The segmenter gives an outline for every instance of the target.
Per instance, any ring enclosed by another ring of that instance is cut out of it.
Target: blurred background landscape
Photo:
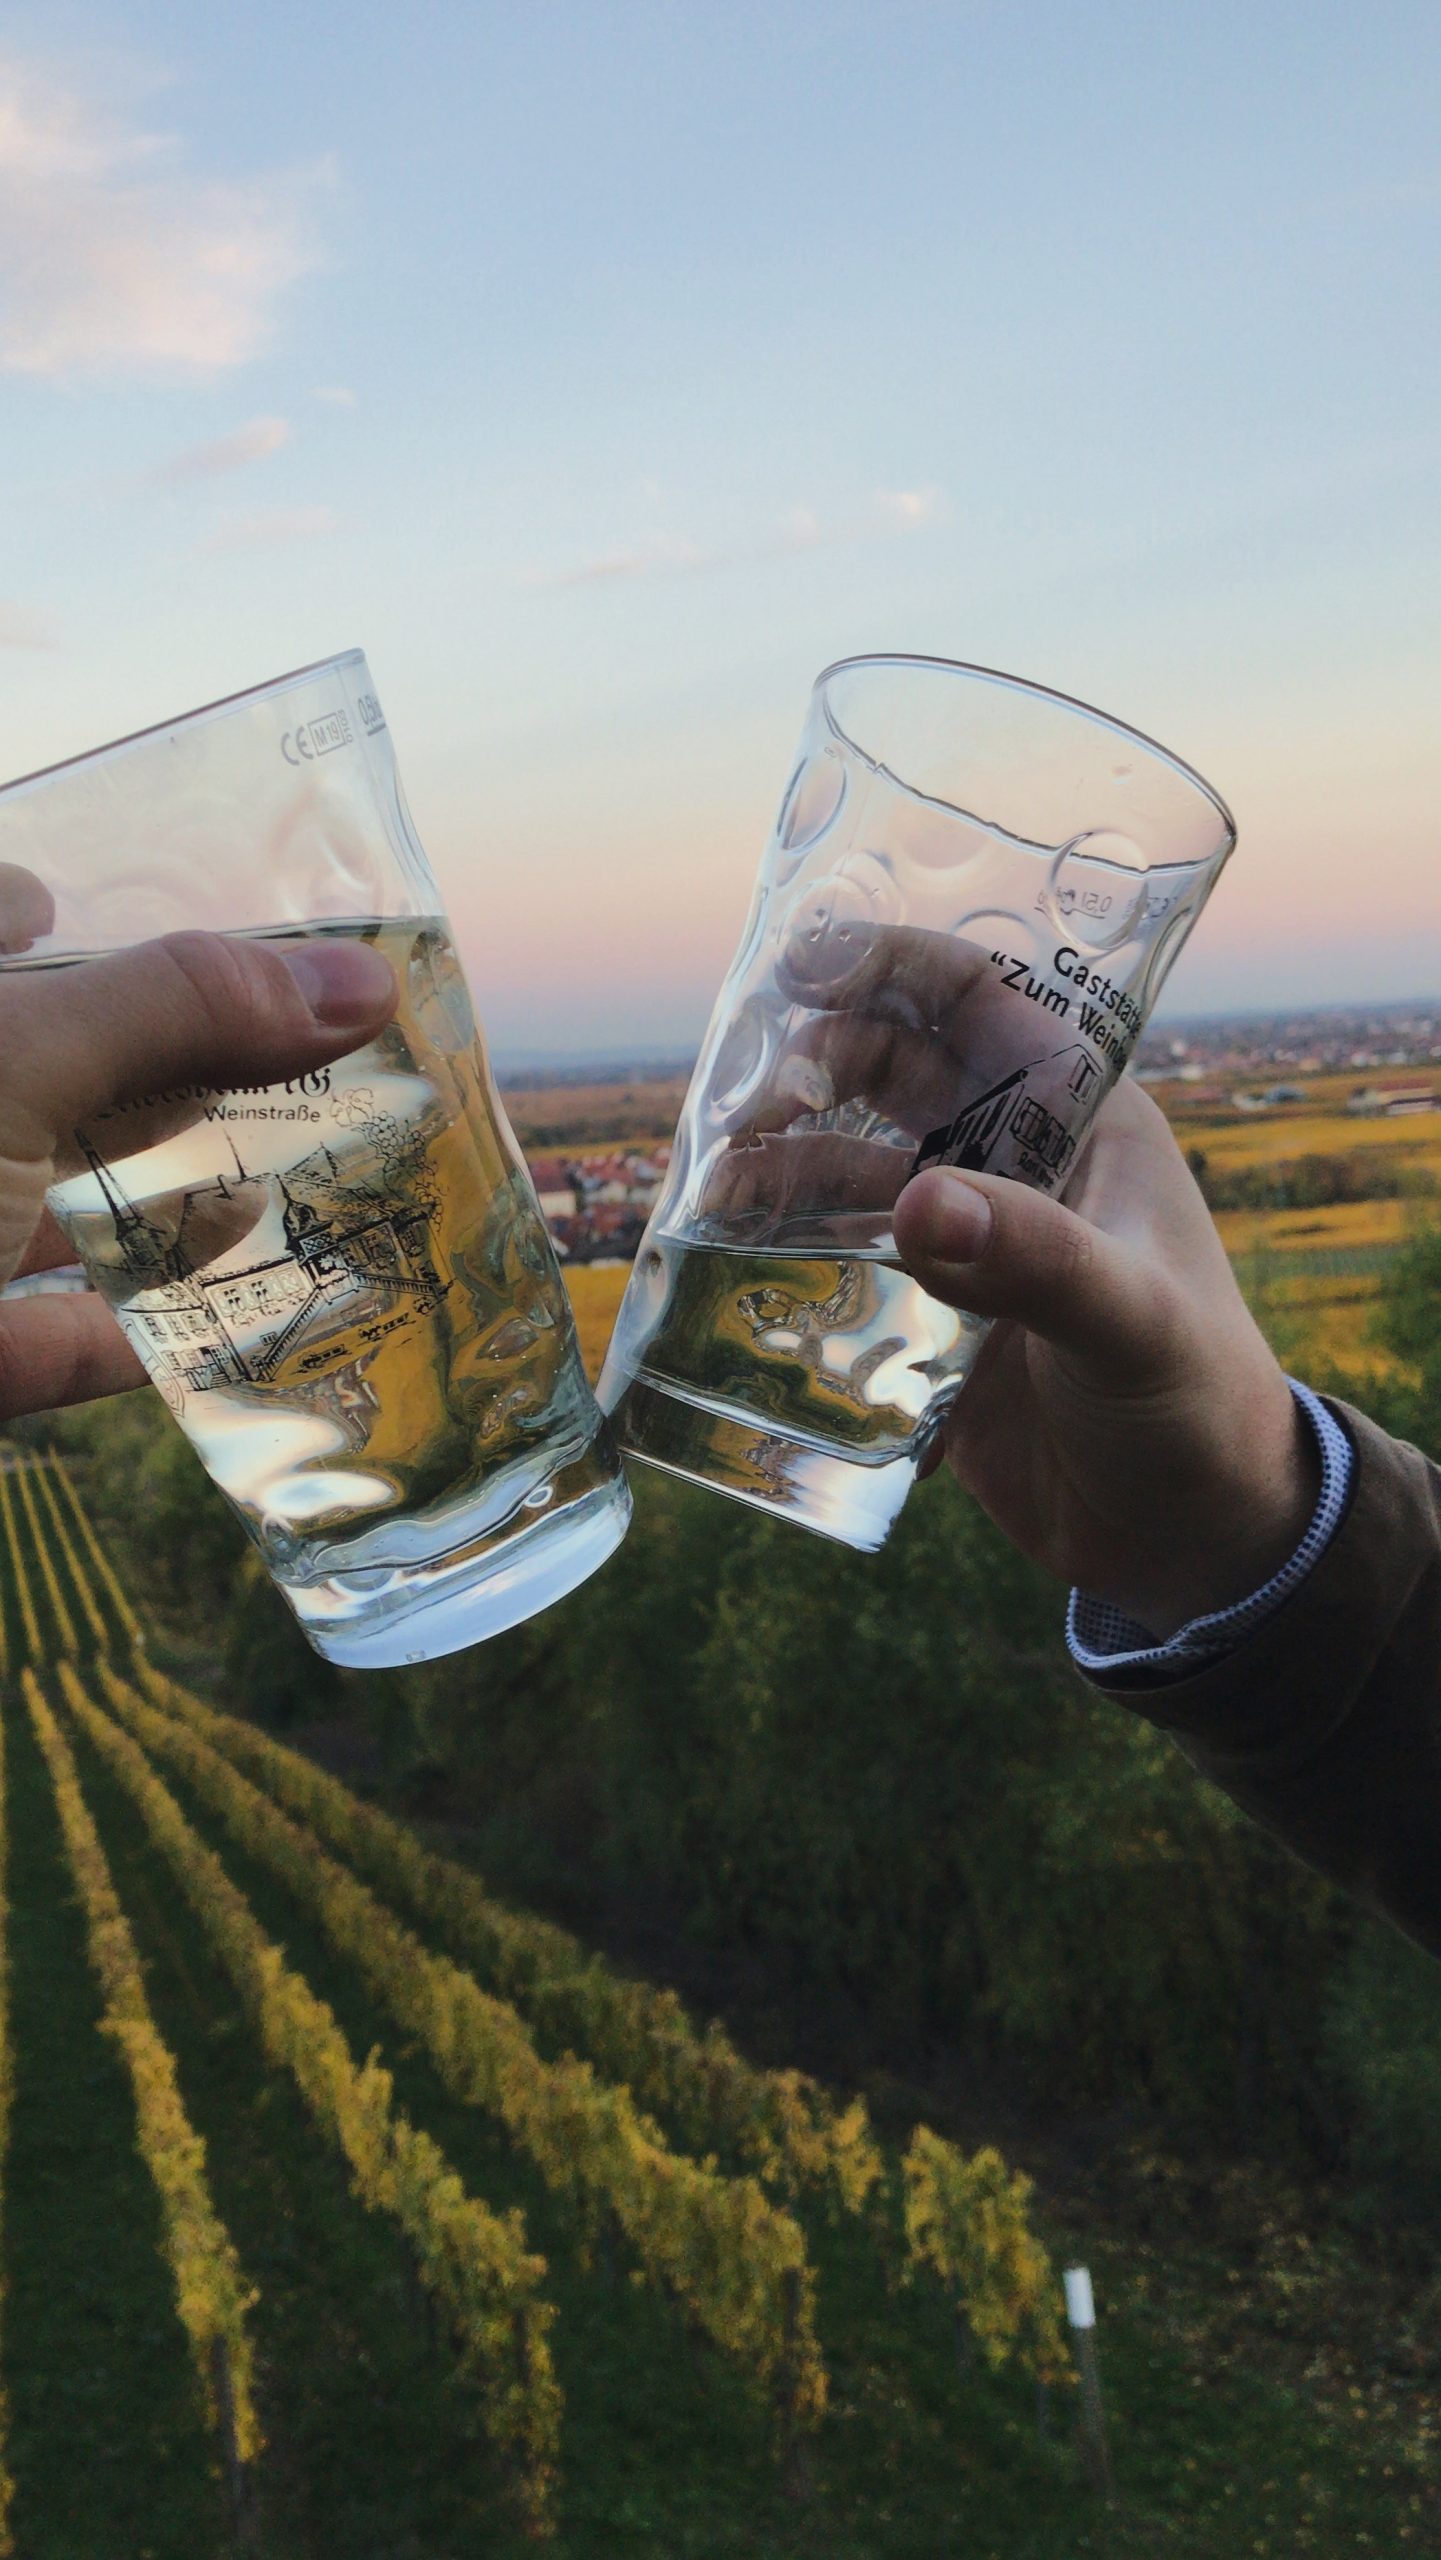
[[[603,1575],[517,1634],[430,1669],[358,1678],[314,1658],[155,1396],[19,1424],[0,1448],[0,1676],[9,1791],[0,2502],[26,2560],[453,2560],[552,2543],[565,2560],[1286,2560],[1441,2548],[1441,2008],[1433,1969],[1298,1867],[1067,1667],[1061,1600],[938,1478],[870,1561],[642,1474],[633,1533]],[[1138,1056],[1286,1364],[1441,1455],[1441,993],[1436,46],[1428,0],[1142,2],[533,0],[535,5],[15,0],[0,31],[0,775],[18,775],[360,643],[562,1259],[588,1366],[596,1371],[820,666],[889,647],[1004,668],[1098,704],[1195,762],[1238,813],[1239,845]],[[1108,2504],[1078,2441],[1058,2271],[1091,2266],[1117,2498]],[[201,2215],[201,2278],[178,2287],[155,2159],[194,2205],[195,2130],[235,2267]],[[141,1814],[132,1731],[190,1822],[177,1866]],[[291,1840],[241,1797],[204,1751],[281,1789],[300,1826]],[[87,1849],[45,1715],[55,1715],[98,1830]],[[102,1858],[130,1937],[91,1933]]]
[[[1094,2270],[1119,2507],[1089,2484],[1064,2371],[1053,2381],[1011,2277],[994,2360],[946,2334],[951,2285],[868,2276],[858,2226],[802,2196],[833,2396],[799,2503],[767,2451],[765,2423],[706,2353],[667,2357],[667,2311],[616,2291],[506,2140],[452,2105],[354,1986],[341,1989],[359,2053],[378,2035],[412,2105],[487,2196],[521,2201],[560,2289],[561,2550],[932,2555],[1340,2553],[1433,2546],[1440,2531],[1441,2009],[1430,1963],[1303,1870],[1194,1777],[1172,1745],[1087,1692],[1063,1654],[1060,1593],[1017,1559],[943,1477],[918,1490],[882,1555],[866,1560],[639,1469],[635,1529],[605,1574],[536,1622],[470,1654],[408,1672],[348,1675],[316,1661],[159,1401],[146,1394],[14,1427],[12,1481],[48,1452],[67,1465],[162,1673],[276,1738],[479,1878],[503,1908],[574,1932],[575,1958],[676,1993],[765,2073],[802,2068],[842,2107],[862,2094],[893,2183],[918,2124],[1035,2182],[1021,2217],[1056,2267],[1079,2257]],[[1181,1024],[1149,1038],[1142,1062],[1210,1199],[1259,1317],[1291,1368],[1441,1455],[1441,1006],[1414,1005]],[[422,2332],[396,2325],[383,2247],[336,2232],[334,2184],[275,2123],[285,2093],[251,2055],[240,2019],[91,1751],[87,1757],[164,2016],[205,2105],[213,2171],[253,2252],[273,2441],[258,2473],[267,2551],[463,2552],[480,2518],[504,2540],[506,2507],[454,2389],[430,2373]],[[181,2449],[144,2525],[156,2554],[226,2546],[178,2339],[155,2313],[146,2431],[119,2384],[129,2333],[60,2296],[52,2257],[12,2285],[16,2468],[40,2550],[66,2551],[77,2512],[102,2539],[152,2469],[162,2406]],[[676,1097],[668,1070],[511,1083],[507,1100],[573,1239],[589,1165],[644,1190]],[[18,1907],[16,1964],[47,1967],[30,2033],[44,2041],[44,2176],[70,2211],[124,2133],[100,2114],[66,2119],[57,2038],[76,2069],[75,1962],[33,1902]],[[589,1367],[597,1369],[629,1266],[607,1252],[564,1264]],[[225,1857],[312,1983],[342,1982],[304,1917],[227,1847]],[[57,2391],[91,2470],[36,2473]],[[0,1578],[13,1664],[25,1651],[15,1577],[26,1541]],[[372,2377],[359,2462],[349,2375]],[[90,2383],[71,2404],[78,2317]],[[434,2429],[457,2429],[438,2491]]]

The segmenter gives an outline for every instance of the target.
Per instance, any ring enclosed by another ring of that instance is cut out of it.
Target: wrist
[[[1278,1370],[1275,1377],[1285,1404],[1271,1394],[1238,1418],[1233,1441],[1204,1473],[1205,1495],[1188,1503],[1188,1518],[1172,1524],[1164,1555],[1137,1556],[1134,1569],[1102,1596],[1164,1644],[1191,1622],[1237,1607],[1282,1571],[1306,1535],[1321,1494],[1322,1464],[1315,1432],[1305,1411]]]

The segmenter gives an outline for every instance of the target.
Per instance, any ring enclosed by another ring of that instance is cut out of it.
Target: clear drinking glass
[[[556,1600],[596,1568],[623,1537],[631,1507],[613,1442],[585,1379],[568,1302],[529,1179],[494,1089],[449,924],[405,803],[390,739],[362,654],[354,650],[0,790],[0,859],[36,874],[54,899],[54,929],[1,967],[57,967],[179,927],[202,927],[274,941],[358,935],[390,958],[401,990],[395,1021],[369,1046],[294,1083],[249,1091],[170,1093],[104,1116],[83,1131],[50,1201],[86,1268],[217,1483],[230,1499],[314,1647],[334,1662],[369,1667],[424,1660],[495,1634]]]
[[[718,1000],[682,1114],[673,1161],[634,1267],[598,1392],[626,1452],[869,1551],[884,1542],[947,1407],[970,1371],[987,1327],[930,1299],[898,1264],[890,1225],[895,1198],[913,1173],[936,1162],[1003,1173],[1050,1191],[1060,1188],[1236,838],[1229,811],[1199,775],[1151,741],[1081,703],[987,669],[889,655],[843,661],[821,674],[739,951]]]

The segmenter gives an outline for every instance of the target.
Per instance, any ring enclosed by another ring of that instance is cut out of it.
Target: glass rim
[[[0,801],[12,792],[74,770],[167,732],[231,711],[333,669],[365,662],[365,650],[353,647],[164,719],[0,783]]]
[[[893,668],[927,670],[978,678],[1084,715],[1109,730],[1141,746],[1195,786],[1217,811],[1234,846],[1238,833],[1237,821],[1219,791],[1188,761],[1139,728],[1078,697],[1051,686],[985,665],[924,653],[877,651],[854,653],[826,665],[814,679],[813,693],[824,697],[831,679],[853,670]],[[865,762],[876,768],[878,760],[839,723],[827,698],[824,711],[831,729]]]

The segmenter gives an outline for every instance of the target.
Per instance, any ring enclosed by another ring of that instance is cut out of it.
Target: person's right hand
[[[943,1446],[954,1472],[1026,1555],[1165,1638],[1192,1617],[1235,1604],[1277,1572],[1303,1537],[1319,1492],[1319,1463],[1310,1429],[1244,1301],[1211,1218],[1162,1114],[1141,1088],[1124,1079],[1103,1105],[1065,1204],[1003,1177],[941,1169],[924,1172],[899,1195],[893,1219],[900,1256],[930,1296],[997,1322],[947,1419]]]
[[[186,1087],[212,1089],[279,1082],[330,1062],[375,1038],[394,1010],[398,990],[388,962],[365,943],[316,938],[278,946],[203,933],[180,933],[107,957],[58,969],[0,969],[0,1289],[14,1276],[72,1262],[73,1250],[44,1206],[49,1184],[78,1166],[73,1133],[108,1110]],[[77,1293],[26,1298],[0,1308],[0,1419],[140,1384],[145,1374],[98,1295]],[[50,901],[29,874],[0,864],[0,951],[18,952],[51,929]]]
[[[753,1240],[759,1221],[780,1234],[804,1220],[827,1222],[841,1249],[850,1228],[890,1229],[899,1255],[931,1296],[997,1323],[946,1421],[944,1449],[956,1474],[1029,1557],[1166,1636],[1192,1616],[1239,1601],[1280,1567],[1303,1535],[1317,1494],[1318,1457],[1282,1372],[1246,1308],[1213,1224],[1160,1111],[1124,1079],[1102,1106],[1065,1204],[1000,1172],[933,1169],[914,1177],[915,1144],[1023,1067],[1026,1092],[1066,1130],[1083,1114],[1072,1078],[1083,1051],[1078,1020],[1038,1005],[963,938],[910,928],[824,925],[792,939],[776,967],[777,998],[791,1009],[789,1032],[761,1091],[734,1114],[730,1146],[708,1166],[701,1208]],[[855,1105],[874,1134],[836,1129],[831,1115]]]

